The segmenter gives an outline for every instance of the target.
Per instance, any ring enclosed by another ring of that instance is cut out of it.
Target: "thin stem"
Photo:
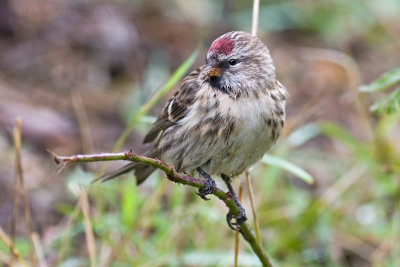
[[[161,170],[166,173],[168,179],[176,183],[187,185],[198,188],[204,187],[204,181],[178,172],[167,164],[159,160],[135,154],[131,151],[123,153],[109,153],[86,155],[76,155],[68,157],[58,155],[52,152],[54,161],[58,164],[62,164],[63,167],[74,162],[90,162],[105,161],[122,160],[131,161],[148,165]],[[244,238],[249,244],[263,265],[269,267],[272,265],[268,257],[265,253],[254,235],[252,230],[245,222],[240,225],[240,232]],[[233,215],[238,215],[240,211],[232,198],[219,188],[218,187],[213,194],[225,203],[225,204]]]
[[[82,189],[80,193],[80,198],[81,206],[84,222],[85,233],[87,246],[89,255],[90,262],[90,266],[93,267],[97,266],[96,261],[96,249],[95,240],[90,218],[89,209],[89,203],[86,192],[85,193]]]
[[[18,182],[19,184],[21,192],[20,192],[22,200],[25,221],[27,234],[29,239],[30,249],[30,258],[32,266],[35,267],[36,265],[36,261],[34,251],[34,243],[32,229],[31,216],[28,202],[27,197],[27,193],[24,181],[23,171],[22,167],[21,156],[21,119],[17,117],[16,123],[16,127],[14,130],[14,139],[16,154],[16,159],[15,157],[16,165],[16,175],[15,179],[18,179],[18,181],[15,181],[14,188],[14,194],[17,194],[18,192]],[[17,215],[15,210],[13,210],[13,224],[16,223]],[[15,225],[13,225],[13,242],[14,244],[15,232]],[[16,205],[12,208],[16,210]],[[16,201],[15,200],[13,204],[15,205]],[[14,201],[15,199],[16,196],[14,195]]]
[[[16,256],[21,265],[22,266],[26,267],[28,266],[18,251],[16,250],[14,245],[10,239],[1,227],[0,228],[0,239],[10,250],[10,255],[11,253],[10,259],[11,261],[11,257]],[[10,267],[10,264],[9,265]]]
[[[10,249],[10,253],[9,266],[12,267],[15,259],[14,249],[15,250],[14,246],[15,242],[16,226],[17,216],[18,206],[17,208],[18,202],[18,173],[17,166],[16,166],[13,188],[13,194],[12,201],[13,199],[12,208],[12,214],[10,226],[11,227],[10,231],[11,237],[9,249]],[[16,162],[18,157],[17,153],[18,153],[16,148],[16,153],[15,160]],[[14,145],[17,146],[17,144]]]
[[[256,235],[257,239],[260,244],[262,244],[261,239],[260,229],[256,211],[255,206],[254,195],[250,178],[249,171],[247,171],[245,172],[247,187],[250,200],[253,217],[255,227]]]
[[[36,256],[38,261],[38,265],[41,267],[46,267],[48,266],[46,262],[42,245],[40,239],[39,235],[35,232],[32,235],[34,243]]]
[[[234,257],[235,255],[234,262],[234,267],[236,267],[238,266],[238,262],[239,246],[239,233],[240,232],[236,231],[235,236],[235,244]],[[240,184],[239,191],[238,195],[239,201],[242,201],[242,196],[243,188],[242,184]]]
[[[251,34],[254,36],[258,35],[257,34],[258,23],[259,11],[259,0],[254,0],[253,2],[253,6],[252,23],[252,27]]]
[[[243,228],[241,224],[240,227],[240,231],[242,235],[245,239],[250,245],[253,251],[257,256],[260,260],[263,265],[264,266],[271,267],[273,266],[269,258],[265,253],[260,245],[257,241],[251,229],[246,225],[248,224],[243,224],[247,226]]]

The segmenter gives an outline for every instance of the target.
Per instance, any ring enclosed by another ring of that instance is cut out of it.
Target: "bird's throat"
[[[210,77],[208,81],[209,81],[209,83],[213,89],[220,91],[226,94],[229,94],[228,88],[224,85],[220,77]]]

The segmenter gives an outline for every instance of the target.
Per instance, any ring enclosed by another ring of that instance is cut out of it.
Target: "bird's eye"
[[[236,65],[237,64],[237,60],[235,59],[229,59],[229,61],[228,61],[231,66]]]

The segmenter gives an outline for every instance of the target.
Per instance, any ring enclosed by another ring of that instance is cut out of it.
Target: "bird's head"
[[[201,75],[203,80],[210,83],[213,88],[235,95],[253,91],[266,90],[273,87],[276,81],[275,70],[268,48],[256,37],[244,32],[235,31],[229,32],[217,38],[211,45],[208,51],[206,61],[206,66]]]

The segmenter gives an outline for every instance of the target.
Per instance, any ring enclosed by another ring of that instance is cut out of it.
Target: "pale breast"
[[[218,148],[225,152],[221,158],[215,158],[214,165],[210,167],[211,172],[218,174],[223,173],[232,176],[238,175],[252,165],[262,157],[265,152],[269,150],[271,146],[275,143],[281,132],[284,117],[276,113],[276,102],[267,94],[265,95],[260,95],[256,98],[233,99],[226,97],[221,107],[221,111],[224,115],[234,117],[235,119],[235,128],[226,145]]]
[[[163,159],[179,170],[184,170],[188,173],[194,174],[198,166],[211,175],[218,175],[222,173],[232,176],[239,174],[256,162],[272,145],[280,135],[284,119],[284,99],[282,105],[278,106],[268,90],[265,95],[259,95],[250,99],[244,97],[235,99],[225,93],[210,89],[199,93],[197,99],[186,116],[175,126],[165,132],[160,144],[164,151]]]

